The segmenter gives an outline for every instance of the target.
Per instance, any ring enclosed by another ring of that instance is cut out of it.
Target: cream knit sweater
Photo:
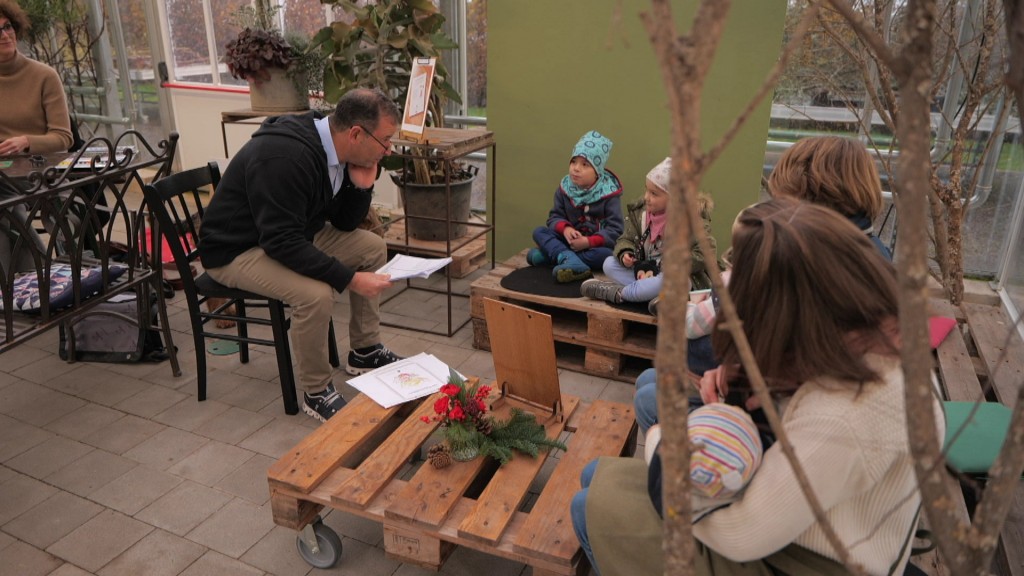
[[[0,63],[0,93],[4,102],[0,109],[0,141],[15,136],[27,135],[29,142],[29,153],[65,152],[72,143],[69,112],[61,80],[56,71],[47,65],[30,59],[17,52],[15,57],[7,62]]]
[[[899,555],[909,533],[920,502],[906,429],[903,377],[898,359],[869,354],[865,359],[882,377],[882,381],[865,385],[861,394],[828,378],[803,383],[785,410],[783,424],[802,466],[832,525],[854,559],[870,574],[886,575]],[[694,525],[694,536],[721,555],[738,562],[763,558],[793,542],[832,559],[839,559],[815,520],[780,446],[775,445],[765,453],[763,462],[738,503],[714,512]],[[937,400],[934,407],[941,439],[944,429],[941,406]],[[910,549],[901,558],[897,574],[901,574]]]

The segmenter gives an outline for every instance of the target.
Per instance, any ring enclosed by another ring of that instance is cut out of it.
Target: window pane
[[[247,85],[247,81],[231,77],[223,60],[227,43],[235,38],[240,31],[239,27],[236,22],[235,14],[240,7],[251,5],[250,0],[214,0],[210,2],[213,18],[213,25],[217,55],[218,68],[220,72],[220,80],[223,85]]]
[[[487,0],[467,0],[467,19],[465,48],[467,59],[467,84],[465,98],[468,116],[486,116],[487,92]]]
[[[208,47],[202,0],[165,0],[174,69],[175,80],[198,82],[211,82],[210,57]]]
[[[320,3],[307,0],[283,0],[284,28],[286,35],[296,34],[309,39],[326,24],[324,8]]]

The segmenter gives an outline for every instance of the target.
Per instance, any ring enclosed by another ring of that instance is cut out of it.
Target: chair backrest
[[[187,286],[191,285],[190,263],[198,258],[199,229],[204,212],[201,196],[201,188],[215,189],[220,179],[220,169],[216,162],[210,162],[206,165],[168,176],[143,187],[146,207],[155,218],[152,245],[152,258],[158,267],[162,261],[163,243],[159,241],[161,234],[169,248],[179,274]]]

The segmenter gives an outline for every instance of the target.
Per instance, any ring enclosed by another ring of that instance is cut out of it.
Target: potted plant
[[[313,39],[313,47],[319,47],[328,59],[324,71],[324,95],[328,102],[335,102],[343,93],[356,88],[378,88],[391,96],[400,107],[404,106],[414,58],[427,57],[439,58],[442,51],[458,47],[441,29],[445,19],[433,2],[426,0],[381,0],[362,6],[350,0],[335,0],[327,3],[337,6],[350,16],[351,22],[340,20],[320,30]],[[429,240],[456,238],[467,233],[466,225],[452,225],[450,231],[447,223],[414,218],[421,215],[445,220],[447,213],[444,198],[450,192],[446,177],[450,177],[451,221],[469,220],[472,184],[476,171],[457,162],[452,174],[446,175],[443,163],[426,159],[413,162],[413,169],[407,172],[401,158],[394,158],[383,167],[393,171],[391,177],[401,189],[408,221],[408,232],[413,237]],[[442,61],[437,59],[428,108],[428,126],[444,127],[444,103],[449,99],[461,103],[461,97],[448,80],[450,76]]]
[[[236,38],[227,43],[224,60],[232,77],[249,81],[251,106],[254,111],[273,113],[308,109],[309,105],[305,79],[301,77],[301,67],[295,65],[300,55],[282,35],[274,23],[274,17],[278,7],[269,5],[269,0],[256,0],[255,5],[242,7],[236,12],[235,17],[242,29]]]

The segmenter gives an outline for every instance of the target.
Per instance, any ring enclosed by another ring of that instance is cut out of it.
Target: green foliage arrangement
[[[436,421],[442,424],[446,441],[454,453],[467,449],[476,451],[483,456],[489,456],[504,464],[512,459],[514,450],[536,457],[542,449],[555,448],[565,450],[566,446],[556,439],[547,438],[545,429],[533,415],[516,408],[512,409],[508,420],[498,420],[489,414],[485,400],[492,389],[487,386],[482,386],[477,382],[469,384],[452,370],[448,383],[440,388],[442,395],[434,404],[435,417],[421,417],[426,422]]]

